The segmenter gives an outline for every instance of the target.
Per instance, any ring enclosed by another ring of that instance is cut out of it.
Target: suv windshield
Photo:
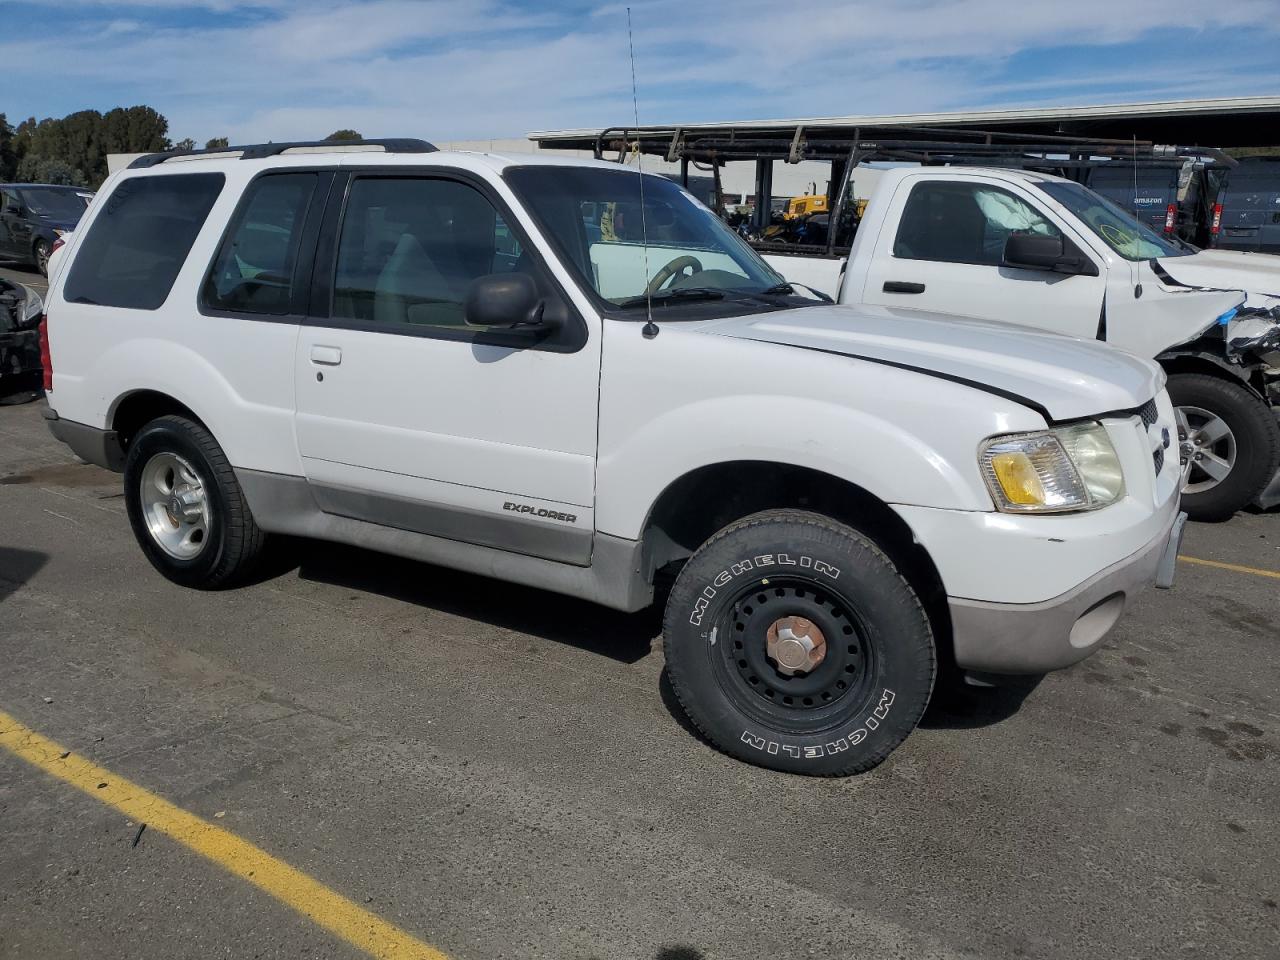
[[[509,169],[503,174],[586,289],[595,293],[606,309],[643,314],[647,299],[669,311],[702,300],[760,299],[763,309],[779,305],[776,298],[792,292],[786,282],[714,214],[672,181],[653,175],[643,175],[643,219],[641,215],[641,175],[632,170],[565,166],[528,166]]]
[[[34,212],[39,215],[56,219],[78,221],[85,211],[86,202],[77,191],[71,188],[64,189],[53,187],[23,188],[20,192],[26,205]]]
[[[1042,190],[1077,216],[1119,256],[1132,261],[1148,260],[1153,258],[1185,256],[1194,251],[1171,238],[1162,236],[1134,219],[1133,215],[1099,194],[1077,183],[1046,181],[1039,184]]]

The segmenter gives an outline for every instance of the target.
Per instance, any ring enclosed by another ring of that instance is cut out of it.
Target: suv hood
[[[1023,403],[1057,422],[1141,407],[1161,389],[1165,375],[1155,363],[1093,341],[1079,340],[1027,328],[900,308],[833,306],[817,306],[710,322],[700,327],[704,333],[785,345],[899,367],[958,382]]]
[[[1192,286],[1245,291],[1248,295],[1248,306],[1268,307],[1280,302],[1280,255],[1236,251],[1205,250],[1188,256],[1164,258],[1159,259],[1160,267],[1177,283]]]

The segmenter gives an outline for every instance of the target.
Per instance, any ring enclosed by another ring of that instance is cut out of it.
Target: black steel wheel
[[[745,709],[757,714],[761,720],[798,732],[823,729],[844,710],[846,697],[864,703],[879,672],[875,652],[858,617],[814,578],[797,576],[768,578],[746,586],[726,609],[717,628],[725,641],[717,644],[723,669],[719,673],[721,683],[735,688]]]
[[[937,662],[930,624],[915,593],[885,553],[865,535],[824,516],[798,511],[767,511],[734,523],[709,540],[688,562],[677,579],[665,610],[664,643],[672,686],[691,720],[716,746],[735,757],[776,769],[827,776],[865,771],[882,761],[916,726],[930,696]]]

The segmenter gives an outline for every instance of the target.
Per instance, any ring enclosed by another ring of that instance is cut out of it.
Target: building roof
[[[647,136],[674,136],[677,130],[700,136],[733,132],[735,136],[760,137],[792,135],[802,127],[806,136],[850,134],[857,128],[865,138],[879,129],[896,131],[933,127],[952,130],[979,130],[1032,137],[1041,136],[1128,140],[1132,138],[1157,144],[1222,147],[1280,145],[1280,96],[1249,97],[1066,107],[974,110],[961,112],[804,118],[653,126],[637,128]],[[599,129],[530,132],[529,139],[548,147],[592,149],[603,131]],[[615,134],[625,128],[613,127]]]

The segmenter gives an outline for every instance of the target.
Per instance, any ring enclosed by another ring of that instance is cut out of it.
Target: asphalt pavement
[[[0,260],[0,277],[17,281],[35,289],[43,297],[47,292],[48,285],[45,277],[32,267],[7,261]]]
[[[1240,515],[1227,524],[1190,526],[1174,590],[1144,594],[1098,655],[1071,669],[1003,689],[940,692],[920,729],[876,771],[852,779],[818,780],[773,773],[728,759],[698,739],[676,710],[664,674],[656,610],[625,616],[570,599],[330,544],[291,544],[255,584],[225,593],[183,590],[151,571],[128,529],[118,475],[73,462],[30,404],[0,411],[0,958],[360,957],[375,922],[449,957],[708,960],[752,958],[1263,958],[1280,956],[1280,515]],[[210,828],[193,841],[172,825],[185,815]],[[287,864],[283,888],[262,864]]]

